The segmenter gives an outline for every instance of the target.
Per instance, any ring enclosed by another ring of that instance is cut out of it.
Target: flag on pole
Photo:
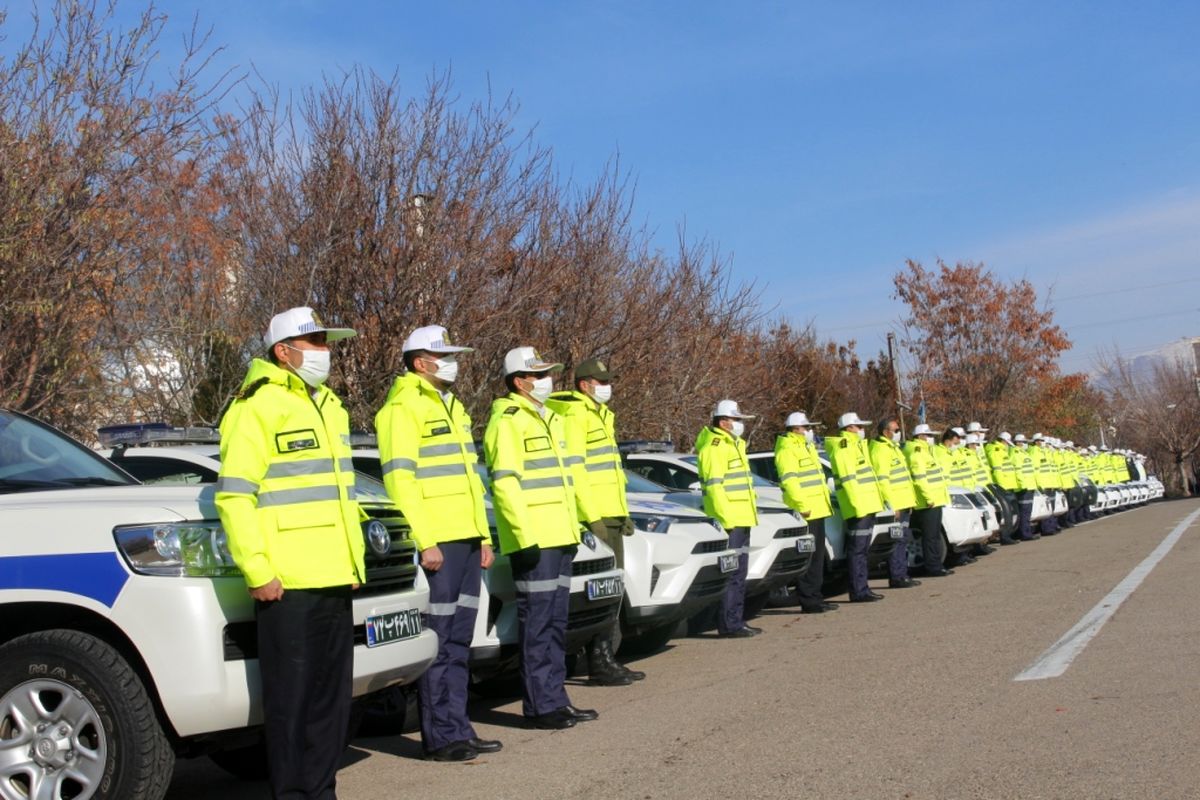
[[[926,406],[924,400],[922,400],[919,405],[917,410],[918,422],[922,424],[926,423]]]

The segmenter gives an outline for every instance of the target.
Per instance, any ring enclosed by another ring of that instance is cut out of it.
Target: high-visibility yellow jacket
[[[965,454],[964,457],[971,471],[971,476],[976,488],[985,487],[991,483],[991,478],[984,454],[979,447],[964,447]]]
[[[1036,462],[1027,447],[1023,448],[1014,445],[1011,455],[1012,460],[1016,470],[1018,490],[1023,491],[1032,491],[1038,489]]]
[[[881,497],[892,509],[897,511],[916,507],[916,496],[911,475],[903,451],[890,437],[878,436],[869,442],[869,451],[872,468],[876,476]]]
[[[615,435],[615,416],[607,406],[578,391],[553,393],[546,404],[564,420],[568,458],[574,479],[574,487],[580,520],[584,522],[593,522],[605,517],[614,518],[629,516],[625,489],[626,479]]]
[[[263,359],[253,360],[238,395],[221,422],[221,466],[216,491],[216,505],[234,559],[252,589],[278,578],[285,588],[318,588],[364,583],[366,576],[360,510],[355,499],[355,478],[349,444],[349,418],[339,399],[324,385],[313,391],[295,374]]]
[[[411,537],[420,551],[445,542],[489,538],[483,484],[477,469],[478,457],[473,439],[471,421],[463,405],[449,392],[444,398],[431,383],[414,372],[396,378],[384,404],[375,417],[383,479],[389,495],[403,513],[411,528]]]
[[[972,488],[970,470],[958,451],[963,449],[961,445],[955,451],[951,451],[945,444],[939,443],[934,446],[934,453],[943,472],[946,477],[949,486],[968,489]]]
[[[831,516],[832,512],[831,500],[827,480],[816,448],[805,436],[789,432],[776,437],[774,453],[775,464],[785,504],[797,511],[808,520],[816,520]]]
[[[580,542],[580,528],[572,478],[567,462],[565,426],[561,417],[548,408],[539,409],[523,395],[512,393],[493,402],[484,438],[484,450],[492,482],[493,503],[502,553],[509,553],[535,546],[544,548],[573,546]]]
[[[1061,478],[1048,449],[1039,445],[1030,445],[1028,451],[1033,459],[1037,476],[1038,488],[1044,491],[1053,491],[1061,488]]]
[[[904,452],[913,482],[917,504],[916,508],[921,509],[945,506],[950,502],[948,481],[931,444],[921,439],[913,439],[905,444]]]
[[[1012,457],[1012,447],[1000,439],[987,444],[984,449],[990,469],[993,483],[1008,491],[1018,491],[1019,483],[1016,466]]]
[[[883,501],[880,492],[877,477],[871,464],[867,443],[858,435],[848,430],[825,438],[825,446],[834,477],[839,506],[844,518],[859,518],[882,511]]]
[[[699,434],[696,442],[698,470],[703,493],[703,506],[705,513],[714,518],[726,529],[737,527],[751,527],[758,524],[757,500],[746,456],[744,440],[718,428],[707,426]]]

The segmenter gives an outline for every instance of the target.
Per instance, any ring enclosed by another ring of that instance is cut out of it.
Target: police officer
[[[572,559],[580,542],[578,512],[571,479],[563,419],[544,404],[553,391],[552,372],[560,371],[563,365],[545,361],[533,347],[517,347],[505,354],[504,373],[508,394],[494,401],[484,438],[485,456],[491,476],[496,522],[502,551],[509,555],[517,597],[523,690],[523,715],[532,728],[563,729],[599,717],[595,711],[572,707],[565,690],[565,633],[568,611]]]
[[[1033,531],[1031,519],[1034,497],[1038,487],[1035,462],[1028,450],[1028,440],[1024,434],[1018,432],[1013,441],[1013,448],[1010,454],[1017,476],[1018,524],[1017,538],[1025,542],[1040,538],[1040,534]]]
[[[478,461],[469,414],[450,390],[458,375],[458,358],[473,349],[452,344],[445,328],[434,325],[415,329],[403,343],[405,374],[397,378],[375,419],[384,484],[409,524],[429,586],[430,606],[424,625],[438,634],[438,653],[418,682],[422,741],[428,759],[440,761],[472,760],[481,752],[497,752],[502,743],[478,738],[467,715],[469,652],[479,605],[481,570],[491,566],[493,555],[484,502],[484,487],[475,467]]]
[[[941,434],[941,442],[934,446],[934,453],[946,477],[948,486],[971,490],[973,481],[970,470],[961,450],[965,432],[961,427],[949,428]],[[952,565],[957,566],[973,563],[976,559],[966,551],[948,553],[947,561]]]
[[[986,495],[990,481],[990,472],[982,452],[983,434],[967,432],[964,445],[960,450],[970,471],[969,483],[973,485],[973,490]],[[973,544],[971,552],[976,556],[989,554],[995,550],[986,543]],[[1004,525],[1002,511],[999,515],[1002,526]]]
[[[889,588],[900,589],[920,585],[920,581],[910,578],[908,571],[908,546],[912,539],[910,527],[910,514],[916,503],[916,496],[906,459],[899,443],[901,438],[899,422],[891,417],[880,421],[877,427],[877,435],[869,444],[871,463],[877,479],[880,493],[883,499],[895,512],[897,522],[902,528],[902,539],[895,541],[888,563]]]
[[[1016,492],[1018,488],[1017,471],[1011,458],[1012,436],[1008,431],[1002,431],[997,439],[985,445],[984,450],[990,473],[992,491],[1005,505],[1012,523],[1001,528],[1000,542],[1002,546],[1016,544],[1019,540],[1012,536],[1019,526],[1017,519],[1019,513]]]
[[[742,413],[734,400],[720,400],[713,411],[711,424],[702,429],[697,438],[698,471],[703,493],[703,506],[705,513],[718,522],[728,535],[730,548],[738,553],[738,569],[730,575],[718,609],[718,634],[726,638],[747,638],[761,633],[761,629],[746,624],[744,617],[745,588],[748,569],[750,528],[758,524],[756,497],[746,456],[743,420],[755,418]]]
[[[921,423],[914,428],[913,437],[905,444],[904,451],[913,483],[916,505],[911,517],[912,528],[920,535],[925,575],[929,577],[941,577],[949,575],[954,571],[944,568],[946,554],[941,529],[942,508],[949,503],[948,481],[935,453],[937,433],[927,424]]]
[[[873,592],[868,585],[868,556],[875,516],[884,507],[864,436],[870,421],[862,420],[853,411],[841,415],[838,422],[839,434],[825,438],[825,445],[834,478],[838,502],[844,521],[850,577],[850,602],[872,602],[882,599],[883,595]]]
[[[1060,487],[1061,479],[1059,472],[1055,467],[1046,439],[1040,432],[1033,435],[1028,451],[1033,462],[1039,490],[1046,494],[1053,509],[1055,495]],[[1040,533],[1045,536],[1056,535],[1060,530],[1056,516],[1052,513],[1039,522],[1040,528]]]
[[[239,393],[221,423],[221,468],[216,490],[216,506],[234,558],[254,599],[269,781],[274,798],[333,798],[338,764],[347,743],[353,672],[352,590],[365,580],[364,547],[349,451],[349,418],[339,399],[324,385],[330,370],[330,343],[356,335],[352,329],[326,327],[310,307],[296,307],[273,317],[265,337],[266,357],[253,359]]]
[[[593,358],[581,362],[574,370],[574,390],[555,393],[547,401],[546,405],[563,419],[566,434],[567,452],[574,480],[574,491],[580,520],[596,536],[613,549],[618,567],[624,568],[623,550],[624,538],[634,534],[634,526],[628,510],[625,488],[626,480],[615,434],[615,416],[608,406],[612,393],[613,376],[603,361]],[[595,636],[588,646],[588,683],[606,686],[628,685],[645,677],[645,673],[626,668],[614,659],[611,631]]]
[[[813,428],[821,424],[809,421],[805,412],[793,412],[785,419],[785,432],[776,437],[774,452],[774,461],[785,504],[803,516],[814,539],[815,547],[807,570],[798,578],[796,586],[802,613],[821,613],[838,609],[837,605],[825,601],[822,591],[826,550],[825,520],[833,514],[828,485],[813,439]]]

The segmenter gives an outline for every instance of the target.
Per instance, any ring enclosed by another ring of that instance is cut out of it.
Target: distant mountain
[[[1200,337],[1193,337],[1179,340],[1151,350],[1132,355],[1122,354],[1123,360],[1129,364],[1134,380],[1144,380],[1152,377],[1154,365],[1164,363],[1174,363],[1177,359],[1196,368],[1200,363]],[[1094,373],[1092,377],[1093,385],[1102,390],[1109,388],[1103,374]]]

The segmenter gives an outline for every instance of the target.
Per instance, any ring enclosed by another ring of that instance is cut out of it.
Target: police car
[[[116,465],[53,428],[19,413],[0,410],[0,662],[0,795],[7,797],[82,797],[159,798],[167,791],[175,756],[209,752],[234,764],[258,738],[261,710],[253,605],[230,554],[215,510],[213,485],[144,486]],[[417,679],[436,654],[436,636],[421,629],[420,613],[428,607],[428,590],[389,510],[376,508],[366,526],[368,581],[354,596],[355,644],[353,690],[356,696]]]
[[[757,613],[766,605],[772,591],[792,584],[808,567],[814,547],[814,539],[801,515],[789,509],[782,503],[760,493],[757,501],[759,524],[750,529],[749,561],[745,606],[747,617]],[[620,447],[627,471],[658,485],[660,499],[702,511],[703,507],[695,455],[670,452],[657,443],[621,443]],[[757,493],[761,480],[753,476]]]

